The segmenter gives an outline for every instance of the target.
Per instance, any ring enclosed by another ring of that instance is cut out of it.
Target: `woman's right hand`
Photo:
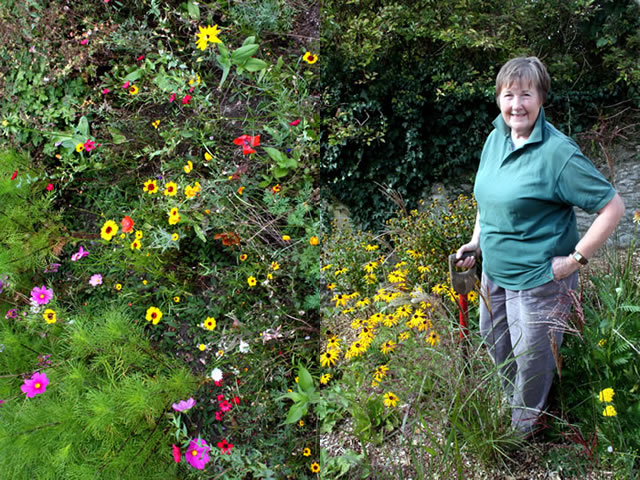
[[[478,244],[474,242],[470,242],[461,246],[456,253],[456,257],[460,260],[457,259],[456,266],[460,268],[472,268],[475,264],[475,256],[479,255],[480,248]],[[466,252],[470,253],[474,256],[469,256],[463,259],[461,257]]]

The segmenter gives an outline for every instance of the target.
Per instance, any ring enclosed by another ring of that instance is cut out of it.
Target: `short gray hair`
[[[519,57],[511,59],[502,66],[496,78],[496,100],[499,106],[499,96],[502,89],[523,80],[533,85],[538,91],[541,96],[542,103],[545,103],[550,87],[551,79],[545,66],[537,57]]]

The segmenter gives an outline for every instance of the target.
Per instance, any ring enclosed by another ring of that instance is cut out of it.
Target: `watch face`
[[[572,255],[574,259],[582,265],[586,265],[588,263],[587,259],[583,257],[580,253],[576,251]]]

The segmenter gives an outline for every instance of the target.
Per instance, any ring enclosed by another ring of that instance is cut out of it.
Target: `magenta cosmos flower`
[[[177,403],[173,403],[172,406],[173,409],[178,412],[183,412],[187,411],[192,408],[195,404],[196,403],[194,399],[192,398],[187,399],[189,400],[181,400],[181,401]]]
[[[102,284],[103,282],[103,280],[101,274],[95,274],[90,277],[89,284],[94,287]]]
[[[31,292],[31,297],[32,301],[39,305],[44,305],[48,304],[53,297],[53,289],[48,289],[43,285],[40,287],[34,287]]]
[[[25,379],[25,383],[21,386],[21,390],[25,393],[28,398],[31,398],[38,394],[44,393],[48,384],[49,384],[49,380],[46,375],[47,374],[37,372],[29,379]]]
[[[78,252],[74,253],[71,257],[71,261],[75,262],[85,257],[89,256],[89,251],[84,249],[82,246],[80,246]]]
[[[190,464],[193,467],[199,470],[203,470],[205,465],[209,460],[209,454],[210,449],[205,440],[197,438],[191,441],[187,450],[184,455],[186,462]]]

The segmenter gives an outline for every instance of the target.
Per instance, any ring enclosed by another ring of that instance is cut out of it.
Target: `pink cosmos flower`
[[[5,315],[5,319],[14,319],[18,317],[17,309],[13,308],[14,309],[9,309]]]
[[[174,101],[176,97],[176,94],[174,93],[173,92],[169,98],[169,101],[170,103]]]
[[[21,390],[25,393],[28,398],[32,398],[38,394],[44,393],[48,384],[49,384],[49,380],[46,375],[36,371],[30,379],[25,379],[25,383],[21,386]]]
[[[74,253],[71,257],[71,261],[75,262],[89,255],[89,251],[84,249],[82,246],[80,246],[78,252]]]
[[[92,275],[89,281],[89,284],[94,287],[102,284],[103,282],[103,280],[101,274],[95,274],[93,275]]]
[[[48,304],[53,297],[53,289],[48,289],[43,285],[40,287],[34,287],[31,292],[31,299],[35,304],[40,305],[44,305]]]
[[[110,91],[110,89],[109,88],[105,88],[102,90],[102,94],[105,95],[109,93]]]
[[[95,149],[95,142],[91,141],[93,140],[88,139],[84,144],[84,149],[88,152],[93,151],[91,150]]]
[[[199,470],[203,470],[205,465],[209,460],[209,454],[210,448],[207,444],[205,440],[197,438],[199,439],[191,440],[191,441],[187,450],[185,453],[185,460],[193,467]]]
[[[130,85],[130,82],[128,81],[126,81],[122,86],[123,89],[128,89]]]
[[[87,45],[89,43],[89,39],[87,38],[83,39],[80,43],[82,45]]]
[[[174,444],[172,444],[172,451],[174,460],[176,463],[180,463],[181,457],[181,452],[179,447],[178,447]]]
[[[187,94],[187,95],[184,96],[182,100],[182,104],[189,104],[192,97],[192,96]]]
[[[31,53],[35,53],[36,51],[36,50],[35,46],[31,46],[29,49],[30,54]]]
[[[178,412],[183,412],[187,411],[192,408],[195,404],[197,402],[192,398],[187,399],[189,400],[181,400],[181,401],[177,403],[173,403],[172,406],[173,409]]]

